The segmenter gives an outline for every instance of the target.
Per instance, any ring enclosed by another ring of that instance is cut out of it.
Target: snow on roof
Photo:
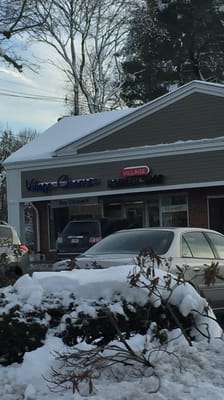
[[[142,116],[141,112],[148,112],[150,107],[152,112],[159,108],[166,106],[168,101],[177,101],[177,99],[190,94],[194,92],[198,92],[216,95],[224,97],[224,85],[211,83],[202,81],[192,81],[176,89],[137,108],[131,108],[76,116],[70,116],[64,117],[31,142],[27,144],[7,158],[4,162],[5,165],[25,161],[42,160],[51,158],[56,152],[65,147],[100,130],[113,123],[122,119],[131,114],[136,114],[137,113]]]
[[[31,142],[27,144],[12,154],[5,160],[5,164],[23,161],[43,159],[48,159],[59,149],[76,141],[112,123],[133,112],[133,109],[129,108],[129,109],[116,110],[92,114],[64,117]]]

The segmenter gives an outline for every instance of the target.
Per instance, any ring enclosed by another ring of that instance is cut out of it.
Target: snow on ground
[[[74,393],[70,390],[56,393],[49,390],[48,384],[43,377],[47,377],[51,366],[57,367],[59,362],[53,356],[53,352],[65,350],[65,346],[59,338],[53,336],[49,333],[43,346],[33,351],[25,353],[22,364],[14,364],[7,367],[0,366],[0,400],[81,400],[85,399],[100,400],[151,400],[224,400],[224,370],[223,366],[224,354],[224,341],[221,329],[217,323],[211,320],[209,324],[211,336],[210,341],[201,335],[190,347],[180,330],[176,329],[170,332],[168,344],[159,347],[158,342],[151,341],[151,332],[144,336],[138,334],[129,339],[129,343],[135,351],[140,351],[145,347],[150,355],[150,362],[155,366],[153,375],[151,368],[135,367],[116,365],[110,370],[103,371],[93,382],[93,392],[89,395],[88,386],[85,382],[79,386],[80,391]],[[94,309],[91,311],[89,302],[102,296],[109,300],[117,290],[128,298],[144,304],[147,295],[146,291],[136,288],[130,288],[127,281],[127,276],[131,269],[131,265],[100,270],[79,270],[56,272],[35,272],[32,277],[25,275],[18,280],[14,286],[2,289],[6,295],[11,307],[16,304],[20,304],[27,310],[31,310],[40,305],[45,296],[50,294],[59,295],[65,305],[69,300],[69,294],[74,293],[76,297],[80,299],[79,303],[83,310],[94,313]],[[192,308],[201,311],[207,302],[199,296],[190,285],[183,285],[175,289],[170,302],[178,305],[183,314],[187,314]],[[89,346],[85,343],[80,343],[83,349],[88,350]],[[203,323],[203,319],[198,318],[198,324]],[[167,295],[163,287],[163,298]],[[159,273],[161,282],[163,274]],[[5,309],[0,309],[1,314]]]

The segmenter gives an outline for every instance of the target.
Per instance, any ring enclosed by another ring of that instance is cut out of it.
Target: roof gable
[[[223,130],[221,133],[214,128],[214,122],[219,123],[218,116],[222,118],[222,123],[219,128],[223,126],[224,86],[219,84],[213,84],[202,81],[193,81],[185,85],[146,104],[131,110],[131,112],[119,119],[97,131],[76,141],[70,146],[65,147],[56,152],[57,156],[69,155],[77,152],[80,153],[98,152],[156,144],[161,143],[171,143],[178,140],[200,139],[214,137],[224,136]],[[202,122],[201,118],[203,118],[204,125],[209,132],[207,136],[202,128]],[[182,135],[177,136],[173,131],[174,125],[176,128]],[[183,121],[183,110],[187,111]],[[179,127],[175,118],[179,116]],[[210,118],[210,124],[207,122]]]
[[[123,137],[123,146],[121,138],[122,135],[127,137],[128,132],[127,128],[139,124],[139,121],[145,121],[152,116],[162,112],[179,103],[180,104],[189,99],[195,94],[206,95],[212,98],[224,98],[224,86],[200,81],[193,81],[185,85],[142,106],[132,109],[117,110],[99,113],[68,117],[64,117],[33,141],[24,146],[16,152],[11,155],[5,162],[6,165],[18,162],[50,159],[55,156],[65,156],[83,152],[102,151],[115,149],[114,143],[111,148],[111,143],[116,141],[116,146],[124,147],[141,146],[139,135],[135,137],[133,142],[128,142]],[[166,138],[163,140],[167,143]]]
[[[140,119],[133,120],[125,126],[118,128],[113,132],[100,138],[96,141],[83,147],[78,150],[79,153],[94,153],[122,149],[127,149],[148,146],[152,146],[160,144],[171,144],[182,141],[182,142],[216,138],[224,136],[224,96],[222,98],[210,95],[198,93],[194,93],[178,101],[156,111],[152,113],[147,114]]]

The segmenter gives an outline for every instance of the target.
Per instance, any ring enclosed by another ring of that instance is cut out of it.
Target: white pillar
[[[11,169],[6,171],[7,191],[8,216],[8,220],[9,224],[14,226],[23,241],[24,235],[24,222],[23,205],[21,202],[21,180],[20,171],[17,169]]]

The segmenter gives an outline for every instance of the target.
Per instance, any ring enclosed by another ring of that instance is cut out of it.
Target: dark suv
[[[117,230],[126,228],[130,225],[127,219],[119,219],[101,218],[99,219],[94,219],[72,220],[66,225],[61,233],[58,237],[56,243],[56,247],[58,258],[73,257],[81,254],[104,237],[116,231]]]
[[[29,271],[29,260],[28,247],[22,244],[16,231],[14,227],[3,221],[0,221],[0,280],[7,275],[14,276],[19,276]]]

